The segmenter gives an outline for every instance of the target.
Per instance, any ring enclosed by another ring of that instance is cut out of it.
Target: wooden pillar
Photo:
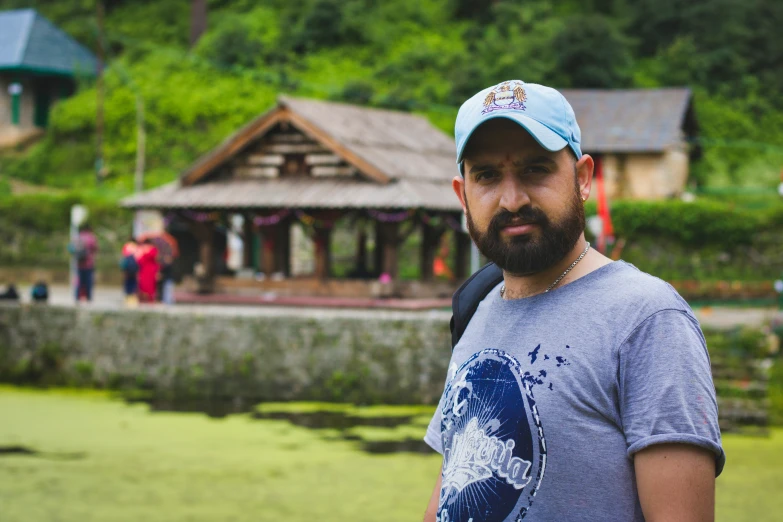
[[[197,291],[200,293],[210,293],[214,291],[215,268],[214,257],[214,226],[209,223],[193,223],[191,228],[199,243],[199,260],[202,267],[202,271],[197,278]]]
[[[373,270],[376,276],[380,275],[383,271],[383,258],[384,246],[383,223],[376,221],[375,224],[375,246],[373,254]]]
[[[460,281],[464,280],[469,276],[470,258],[470,252],[472,243],[468,234],[461,231],[454,231],[455,253],[455,269],[454,273],[456,278]]]
[[[357,277],[364,278],[368,272],[367,265],[367,235],[366,231],[362,226],[357,233],[357,250],[354,271],[354,273]]]
[[[429,281],[433,279],[433,265],[443,231],[435,228],[425,223],[422,223],[421,234],[420,259],[420,279],[423,281]]]
[[[327,228],[316,228],[314,241],[315,243],[315,274],[318,279],[327,279],[331,273],[331,247],[330,243],[331,235],[331,230]]]
[[[290,275],[291,226],[292,222],[289,218],[279,223],[275,228],[275,248],[274,253],[275,263],[275,271],[282,273],[286,276]]]
[[[244,213],[243,231],[242,235],[243,245],[243,262],[242,264],[243,268],[249,268],[253,267],[253,251],[255,242],[254,242],[253,238],[255,234],[255,228],[252,221],[252,216]]]
[[[271,227],[266,227],[263,234],[262,255],[263,271],[266,277],[270,277],[276,270],[276,263],[275,252],[277,240],[277,236],[275,228]]]
[[[392,280],[398,279],[398,265],[399,235],[399,223],[383,223],[382,232],[382,237],[384,238],[383,249],[383,253],[382,272],[389,274]]]

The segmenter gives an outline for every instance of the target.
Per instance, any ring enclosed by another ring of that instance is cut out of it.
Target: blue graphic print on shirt
[[[520,363],[514,358],[501,350],[487,349],[473,355],[455,373],[446,388],[442,405],[441,433],[443,437],[444,457],[441,494],[438,513],[438,522],[470,521],[501,522],[505,520],[521,520],[526,515],[543,478],[546,465],[546,442],[531,388],[542,381],[521,372]]]

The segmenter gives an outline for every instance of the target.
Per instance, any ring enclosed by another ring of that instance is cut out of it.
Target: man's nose
[[[500,206],[504,209],[512,213],[516,212],[523,207],[531,203],[527,190],[523,183],[519,180],[517,176],[510,175],[506,175],[498,188],[501,192],[500,202]]]

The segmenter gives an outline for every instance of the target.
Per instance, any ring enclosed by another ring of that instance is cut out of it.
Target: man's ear
[[[464,212],[466,212],[466,203],[464,199],[465,195],[464,189],[465,179],[461,176],[455,176],[452,181],[452,187],[460,202],[462,206]]]
[[[585,154],[576,162],[576,174],[581,196],[584,201],[589,197],[591,189],[591,184],[594,173],[594,160],[590,155]]]

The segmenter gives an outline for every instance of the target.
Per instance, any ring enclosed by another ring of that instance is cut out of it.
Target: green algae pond
[[[420,442],[433,407],[415,406],[385,406],[363,407],[316,403],[264,404],[218,418],[201,413],[165,411],[160,405],[128,402],[104,392],[0,387],[0,518],[3,522],[206,521],[420,521],[440,465],[440,457]],[[769,438],[726,436],[724,442],[728,457],[727,469],[718,480],[718,520],[747,521],[777,520],[783,509],[783,498],[777,493],[783,481],[783,430],[772,429]]]

